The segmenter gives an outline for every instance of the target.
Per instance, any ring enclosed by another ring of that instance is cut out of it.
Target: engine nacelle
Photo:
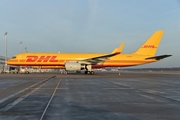
[[[72,62],[66,62],[65,65],[65,69],[68,71],[79,71],[83,68],[82,67],[80,63]]]

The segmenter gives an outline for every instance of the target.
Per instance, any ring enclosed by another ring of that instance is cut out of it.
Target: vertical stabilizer
[[[139,49],[138,47],[138,50],[132,54],[136,54],[145,55],[154,56],[156,52],[160,42],[163,34],[165,32],[162,30],[158,30],[160,31],[157,31],[147,40],[146,41]]]

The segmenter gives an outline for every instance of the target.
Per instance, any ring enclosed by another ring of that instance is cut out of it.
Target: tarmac
[[[180,120],[180,74],[162,73],[153,73],[143,72],[145,73],[124,72],[120,73],[116,72],[99,72],[94,75],[84,75],[83,73],[62,75],[58,73],[26,74],[0,74],[0,120]]]

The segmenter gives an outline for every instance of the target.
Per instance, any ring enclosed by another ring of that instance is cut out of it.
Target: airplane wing
[[[95,57],[82,60],[77,61],[82,64],[89,64],[93,65],[104,62],[104,61],[109,59],[109,58],[119,54],[122,52],[124,46],[124,42],[118,47],[120,48],[115,48],[112,52],[111,54],[103,55],[104,56],[99,56]]]
[[[104,62],[106,60],[113,56],[120,54],[118,53],[112,53],[114,54],[109,54],[102,56],[95,57],[82,60],[77,61],[82,64],[84,63],[85,64],[89,64],[93,65]]]
[[[161,56],[157,56],[146,58],[145,57],[146,60],[151,59],[160,60],[165,58],[168,57],[173,56],[171,55],[159,55]]]

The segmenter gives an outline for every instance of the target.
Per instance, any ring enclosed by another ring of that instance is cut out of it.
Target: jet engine
[[[80,63],[74,62],[67,62],[66,61],[65,66],[66,71],[79,71],[83,69],[84,69],[84,65],[83,67]]]

